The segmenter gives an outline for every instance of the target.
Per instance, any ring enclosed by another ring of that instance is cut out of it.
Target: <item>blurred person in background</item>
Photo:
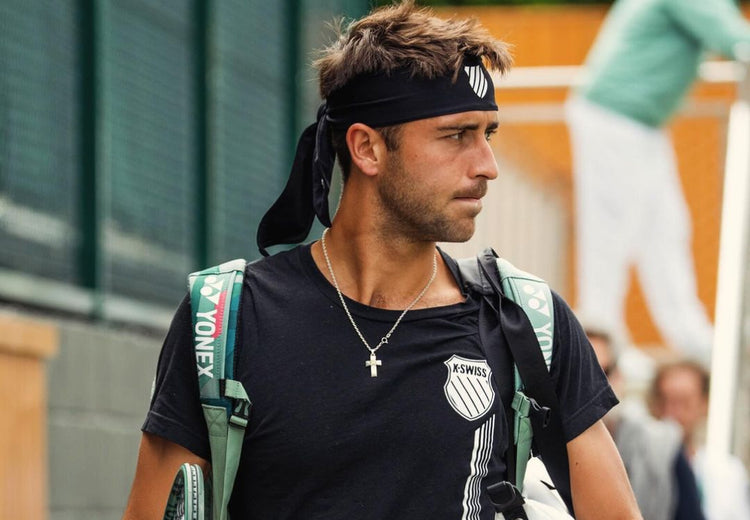
[[[613,334],[584,321],[584,330],[595,352],[599,363],[609,380],[610,384],[622,402],[605,415],[604,422],[614,439],[621,456],[643,517],[648,520],[704,520],[696,480],[687,459],[680,427],[673,421],[657,420],[650,416],[643,406],[635,406],[625,400],[625,379],[618,363],[621,353],[621,347]]]
[[[684,444],[698,483],[704,512],[708,520],[750,520],[750,488],[746,469],[743,464],[737,457],[730,455],[720,460],[707,460],[704,444],[706,419],[708,411],[710,380],[709,373],[701,363],[691,360],[678,360],[662,364],[657,370],[648,395],[649,408],[655,417],[672,419],[681,426]]]
[[[695,79],[705,51],[714,51],[731,58],[746,59],[750,48],[750,27],[732,0],[617,0],[613,5],[586,60],[585,80],[568,102],[566,110],[572,145],[576,205],[577,277],[577,309],[624,335],[624,304],[630,265],[635,264],[650,311],[664,339],[675,349],[704,361],[709,359],[713,333],[710,320],[698,296],[691,244],[691,219],[682,191],[671,140],[664,129]]]

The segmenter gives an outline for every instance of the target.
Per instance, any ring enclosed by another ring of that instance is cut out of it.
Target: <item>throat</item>
[[[430,294],[424,296],[413,308],[417,309],[446,306],[465,302],[466,298],[457,287],[452,287],[440,288],[436,287]],[[414,295],[403,295],[403,297],[396,298],[392,295],[388,296],[380,292],[376,292],[364,303],[370,307],[388,310],[402,310],[408,306]]]
[[[375,292],[364,303],[369,306],[375,308],[389,310],[402,310],[411,304],[414,298],[414,294],[401,296],[393,295],[387,295],[381,292]],[[421,301],[414,306],[418,307],[422,306],[423,302]]]
[[[377,308],[385,309],[389,309],[389,301],[381,292],[373,294],[368,303],[369,306]]]

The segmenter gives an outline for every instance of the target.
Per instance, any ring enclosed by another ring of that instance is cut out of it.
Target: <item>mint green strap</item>
[[[504,295],[522,307],[533,328],[548,370],[550,369],[553,349],[554,327],[553,301],[551,291],[547,283],[540,278],[519,269],[505,259],[498,258],[497,263]],[[514,371],[516,393],[512,405],[515,411],[514,418],[514,440],[516,444],[516,485],[521,491],[528,461],[530,457],[533,432],[529,416],[530,408],[530,400],[523,392],[524,387],[517,366]]]
[[[233,380],[227,380],[225,386],[225,395],[233,400],[234,405],[232,414],[227,418],[227,407],[204,404],[203,409],[208,429],[211,452],[213,489],[213,520],[228,520],[227,508],[233,489],[234,482],[238,468],[244,437],[245,429],[247,425],[250,402],[242,384]]]
[[[516,464],[516,487],[523,492],[523,482],[529,457],[533,435],[532,427],[529,413],[531,408],[530,401],[528,397],[521,391],[516,391],[511,405],[515,412],[514,431],[514,438],[516,442],[516,451],[517,455]]]
[[[214,520],[228,520],[227,508],[233,489],[233,485],[237,472],[243,445],[245,429],[248,423],[250,404],[248,396],[242,384],[234,380],[225,380],[225,396],[232,399],[234,403],[233,411],[227,422],[227,430],[223,469],[222,490],[220,498],[215,491],[215,499],[220,500],[221,508],[214,515]]]
[[[195,341],[195,347],[201,402],[208,430],[211,455],[212,477],[212,520],[228,520],[228,505],[237,471],[251,404],[243,385],[234,379],[234,357],[236,333],[243,276],[246,264],[245,260],[239,259],[189,275],[189,281]]]

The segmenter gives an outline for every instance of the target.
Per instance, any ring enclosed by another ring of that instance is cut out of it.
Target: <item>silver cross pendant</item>
[[[371,373],[371,377],[377,377],[377,367],[382,365],[382,361],[377,359],[375,353],[371,351],[369,360],[365,362],[365,366],[370,368]]]

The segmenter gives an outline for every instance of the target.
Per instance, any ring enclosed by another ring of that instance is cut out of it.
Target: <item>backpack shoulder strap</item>
[[[191,304],[194,344],[201,404],[208,429],[211,455],[213,500],[212,507],[214,520],[227,520],[227,508],[239,462],[244,433],[249,417],[251,404],[243,385],[234,378],[237,325],[244,272],[247,264],[244,259],[238,259],[191,274],[188,278]]]
[[[532,326],[545,362],[546,367],[549,372],[554,345],[554,306],[549,285],[542,279],[518,268],[505,259],[497,257],[496,262],[504,295],[519,305],[524,311]],[[516,387],[523,387],[522,382],[518,381]]]
[[[515,394],[511,405],[514,412],[514,440],[516,444],[514,482],[521,490],[534,434],[537,438],[534,443],[568,508],[572,511],[567,450],[562,430],[559,401],[549,372],[554,344],[554,306],[550,288],[542,279],[518,269],[506,260],[498,258],[494,250],[486,249],[475,258],[458,261],[463,282],[486,296],[494,294],[499,297],[499,317],[501,328],[514,361]]]
[[[544,360],[544,368],[549,372],[552,356],[554,332],[554,320],[551,290],[545,281],[518,268],[503,258],[497,258],[496,262],[503,294],[522,308],[534,332],[538,346]],[[515,366],[514,371],[514,383],[515,393],[511,405],[514,411],[514,437],[516,444],[516,477],[517,487],[522,490],[526,467],[531,455],[531,447],[534,434],[531,422],[536,409],[539,405],[533,397],[529,396],[521,373],[523,369],[531,386],[536,386],[539,381],[549,380],[548,374],[543,372],[537,356],[529,357],[531,344],[528,348],[523,349],[518,353],[514,353]],[[510,344],[512,351],[517,342],[513,340]]]

